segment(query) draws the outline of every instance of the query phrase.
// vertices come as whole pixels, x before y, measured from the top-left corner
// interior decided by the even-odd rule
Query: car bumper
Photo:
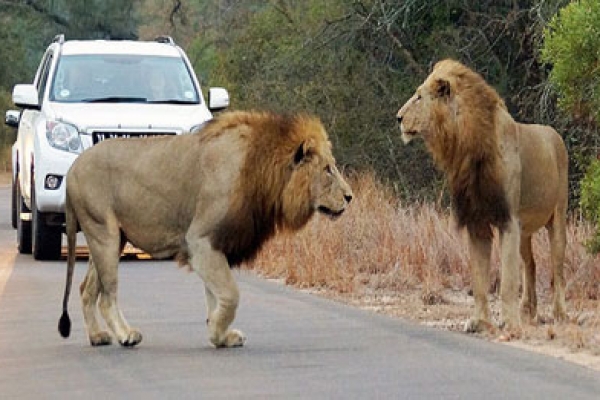
[[[64,213],[65,209],[66,187],[66,176],[68,171],[78,155],[49,147],[44,150],[47,157],[41,160],[39,159],[35,160],[34,178],[35,182],[36,204],[39,211],[42,212]],[[47,182],[49,177],[53,177],[58,180],[59,184],[54,188],[50,187]]]

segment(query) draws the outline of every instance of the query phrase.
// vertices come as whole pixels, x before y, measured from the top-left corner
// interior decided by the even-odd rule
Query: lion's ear
[[[451,93],[451,86],[449,81],[442,79],[437,79],[435,82],[434,93],[435,93],[437,97],[449,97]]]
[[[313,151],[314,144],[313,144],[312,140],[306,140],[299,146],[298,147],[294,155],[294,164],[297,165],[301,163],[312,155]]]

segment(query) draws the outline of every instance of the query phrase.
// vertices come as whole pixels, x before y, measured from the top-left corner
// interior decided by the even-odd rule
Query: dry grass
[[[285,279],[285,283],[305,288],[325,288],[344,293],[361,293],[374,289],[402,290],[419,288],[429,292],[445,289],[461,290],[470,287],[467,239],[457,229],[447,210],[439,211],[429,204],[402,204],[369,173],[352,178],[355,199],[345,214],[336,222],[320,215],[313,219],[303,231],[294,235],[280,235],[268,244],[253,264],[246,266],[268,277]],[[587,254],[584,244],[591,232],[591,227],[578,217],[569,222],[565,274],[568,298],[572,300],[597,300],[600,294],[600,260]],[[544,230],[534,237],[534,252],[537,266],[538,288],[542,296],[551,289],[551,274],[548,237]],[[492,283],[497,284],[499,259],[497,241],[492,258]]]
[[[356,197],[345,214],[337,222],[317,215],[301,233],[293,235],[280,235],[267,245],[252,264],[244,266],[266,277],[284,280],[288,284],[313,290],[357,305],[417,320],[449,329],[457,329],[471,312],[472,300],[467,294],[470,286],[467,243],[463,233],[459,232],[447,210],[437,210],[429,204],[401,204],[372,174],[361,174],[350,179]],[[569,314],[574,326],[566,327],[545,328],[542,334],[526,332],[525,338],[537,339],[541,335],[548,341],[556,339],[557,335],[566,340],[568,346],[591,348],[594,341],[598,342],[594,352],[600,354],[600,307],[597,302],[600,295],[600,259],[587,254],[584,244],[591,233],[591,227],[579,218],[572,218],[568,227],[568,241],[565,268]],[[551,293],[551,274],[548,237],[544,231],[534,237],[534,253],[537,265],[537,282],[540,310],[549,314]],[[494,300],[499,280],[499,253],[496,241],[492,258],[492,306],[498,308]],[[589,333],[582,332],[580,327],[589,327]]]

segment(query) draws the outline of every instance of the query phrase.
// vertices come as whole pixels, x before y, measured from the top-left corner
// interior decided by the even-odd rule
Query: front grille
[[[148,132],[142,132],[138,131],[134,132],[120,131],[94,131],[92,134],[92,140],[94,145],[102,141],[113,138],[139,138],[159,136],[169,136],[176,134],[173,132],[154,132],[156,131]]]

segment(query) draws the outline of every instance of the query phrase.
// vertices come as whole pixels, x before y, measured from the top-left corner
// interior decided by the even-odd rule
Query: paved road
[[[235,325],[248,335],[247,347],[239,349],[215,349],[208,345],[202,285],[196,275],[175,268],[175,262],[129,261],[121,263],[120,302],[131,323],[142,330],[145,339],[136,349],[124,349],[117,345],[94,349],[87,344],[76,290],[71,303],[73,331],[69,339],[62,339],[56,329],[64,282],[65,262],[33,262],[32,257],[17,255],[8,217],[9,191],[0,187],[0,398],[5,399],[238,399],[570,399],[600,399],[600,375],[596,372],[555,359],[476,339],[465,335],[438,331],[350,308],[252,277],[246,273],[236,273],[241,288],[242,302]],[[83,260],[76,267],[76,282],[80,282],[87,266]]]

